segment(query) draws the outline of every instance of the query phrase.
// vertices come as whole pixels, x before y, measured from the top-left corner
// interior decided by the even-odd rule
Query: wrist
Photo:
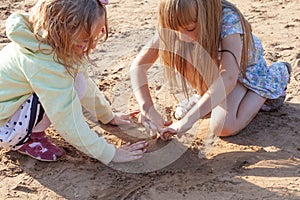
[[[140,104],[140,107],[141,113],[145,115],[146,113],[150,113],[149,112],[153,107],[154,106],[152,102],[147,103],[147,102]]]
[[[182,121],[183,126],[188,127],[189,127],[189,129],[192,127],[197,120],[196,120],[189,116],[185,116],[185,117],[181,119],[181,123]]]

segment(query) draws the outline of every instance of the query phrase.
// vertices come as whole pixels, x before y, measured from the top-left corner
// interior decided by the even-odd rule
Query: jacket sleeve
[[[48,66],[31,76],[29,81],[33,90],[38,96],[43,107],[50,120],[55,128],[65,140],[79,150],[92,157],[106,164],[111,161],[115,153],[115,148],[112,144],[108,144],[106,140],[90,129],[84,118],[80,101],[78,96],[74,88],[74,84],[73,80],[67,72],[63,69],[56,70],[50,69],[54,66]],[[99,117],[107,116],[101,113],[109,112],[107,110],[105,101],[101,102],[101,98],[96,99],[96,103],[102,102],[101,108],[105,109],[105,112],[100,112]],[[85,98],[85,102],[89,100],[89,98]]]
[[[94,116],[103,123],[105,124],[110,122],[114,117],[114,113],[112,111],[109,103],[99,89],[93,80],[89,77],[87,72],[85,72],[84,75],[86,82],[87,89],[85,95],[82,97],[81,102],[84,107]]]
[[[64,139],[76,148],[88,155],[105,163],[109,163],[112,159],[115,153],[115,149],[113,145],[107,143],[103,137],[99,137],[97,133],[93,132],[87,124],[83,115],[80,101],[76,91],[75,91],[73,78],[67,72],[64,66],[59,64],[52,53],[52,47],[46,44],[40,44],[32,32],[28,20],[28,15],[13,14],[7,21],[7,35],[12,41],[14,49],[10,52],[11,62],[15,64],[11,68],[14,73],[20,73],[23,75],[15,78],[12,82],[21,81],[24,86],[27,90],[27,94],[21,95],[27,95],[34,91],[37,94],[44,109],[52,124]]]

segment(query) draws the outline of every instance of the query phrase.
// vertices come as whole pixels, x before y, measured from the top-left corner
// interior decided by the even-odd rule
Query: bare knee
[[[227,125],[222,126],[224,127],[215,127],[211,128],[213,133],[215,133],[213,134],[219,137],[228,137],[236,135],[240,130],[233,125],[229,126]]]
[[[237,134],[238,134],[239,130],[233,130],[227,129],[223,129],[219,136],[220,137],[228,137],[233,136]]]

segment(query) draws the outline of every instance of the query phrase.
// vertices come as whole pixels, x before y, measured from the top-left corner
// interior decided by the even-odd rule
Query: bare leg
[[[249,90],[239,83],[238,83],[232,92],[228,96],[226,100],[220,105],[213,109],[211,117],[211,122],[210,127],[214,134],[222,137],[231,136],[236,134],[250,123],[250,122],[256,115],[265,101],[266,99],[253,92]]]
[[[47,115],[45,113],[42,119],[32,130],[32,132],[42,132],[46,130],[51,124],[51,123]]]

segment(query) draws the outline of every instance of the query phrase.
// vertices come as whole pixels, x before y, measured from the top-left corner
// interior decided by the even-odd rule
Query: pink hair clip
[[[108,5],[109,1],[107,0],[99,0],[100,3],[104,6]]]

